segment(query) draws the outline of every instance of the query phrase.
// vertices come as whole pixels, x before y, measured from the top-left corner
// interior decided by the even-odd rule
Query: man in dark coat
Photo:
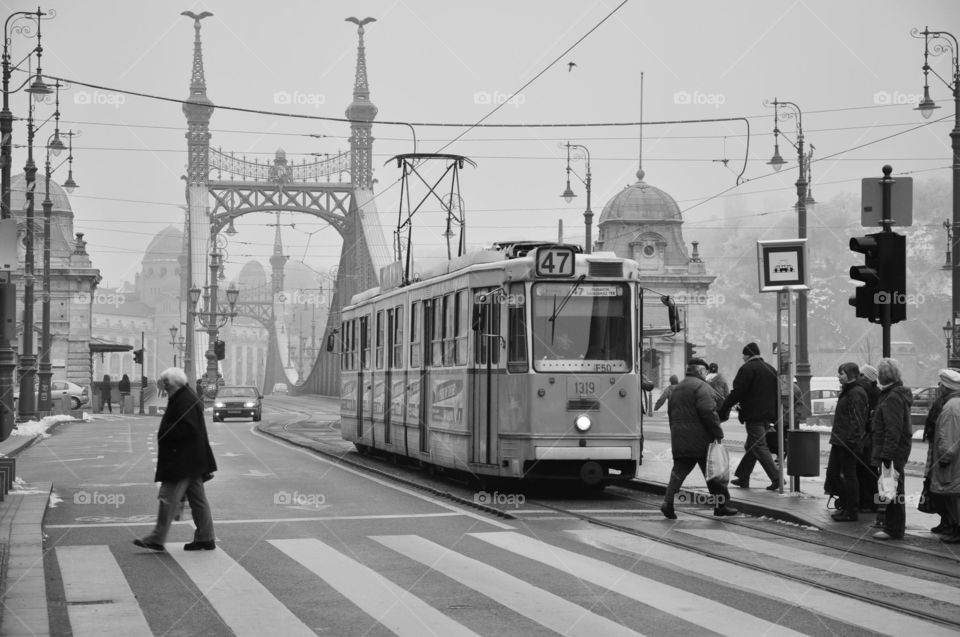
[[[720,421],[726,421],[733,406],[739,404],[739,421],[745,425],[747,436],[745,444],[745,454],[735,471],[736,478],[730,483],[743,488],[749,488],[750,476],[758,460],[771,482],[767,490],[779,490],[779,475],[766,442],[766,428],[777,420],[779,381],[776,370],[762,359],[758,344],[751,342],[745,346],[742,353],[744,362],[734,378],[733,389],[719,410]]]
[[[185,495],[188,500],[195,526],[194,541],[186,544],[185,550],[213,550],[215,546],[213,523],[209,504],[205,496],[204,481],[210,478],[217,467],[208,439],[203,412],[203,403],[189,387],[183,369],[169,368],[162,373],[160,378],[168,395],[168,403],[158,430],[158,455],[155,480],[161,483],[158,496],[160,504],[155,528],[148,536],[133,541],[135,545],[157,551],[164,551],[164,543],[175,515]]]
[[[860,366],[861,375],[858,383],[865,390],[868,400],[868,416],[865,425],[865,436],[862,451],[858,454],[857,471],[857,476],[859,488],[859,509],[865,512],[878,512],[877,486],[878,472],[871,464],[872,448],[872,416],[878,402],[881,391],[877,385],[878,372],[876,368],[868,364]]]
[[[702,359],[694,358],[689,361],[684,380],[674,386],[668,404],[669,423],[671,435],[671,444],[674,462],[661,511],[669,519],[676,519],[674,508],[674,499],[683,482],[694,466],[698,465],[705,475],[708,446],[715,440],[722,440],[723,434],[715,408],[714,390],[703,379],[706,373],[706,364]],[[712,481],[707,481],[707,486],[714,499],[714,516],[735,516],[739,511],[728,506],[729,494],[726,485]]]

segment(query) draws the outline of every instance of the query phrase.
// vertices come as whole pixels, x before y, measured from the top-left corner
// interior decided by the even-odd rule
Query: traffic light
[[[865,254],[865,265],[850,267],[850,278],[865,283],[855,289],[855,295],[850,297],[849,303],[856,308],[856,316],[877,323],[882,323],[886,306],[890,307],[890,325],[906,319],[906,263],[905,236],[892,232],[880,232],[864,236],[851,238],[849,244],[851,251]]]
[[[217,360],[224,360],[225,356],[225,342],[221,340],[216,340],[214,344],[214,350]]]
[[[139,350],[134,350],[133,354],[134,358],[134,363],[143,365],[144,361],[143,359],[144,349],[137,349]]]
[[[668,296],[661,296],[660,299],[663,304],[667,306],[668,314],[668,318],[670,329],[674,334],[679,333],[682,329],[678,308],[672,298]]]

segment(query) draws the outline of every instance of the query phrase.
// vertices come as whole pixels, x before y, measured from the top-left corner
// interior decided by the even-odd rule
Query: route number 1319
[[[572,249],[564,247],[553,247],[551,248],[542,248],[537,251],[536,260],[536,275],[547,277],[572,277],[575,273],[575,254]]]

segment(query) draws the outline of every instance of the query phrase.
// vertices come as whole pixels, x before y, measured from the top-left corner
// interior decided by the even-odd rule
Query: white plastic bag
[[[888,467],[884,466],[881,470],[880,476],[878,480],[878,497],[880,502],[886,503],[891,502],[896,498],[899,475],[892,464]]]
[[[706,481],[715,481],[721,484],[726,484],[729,480],[730,467],[729,454],[720,440],[718,440],[709,444],[706,465],[705,477]]]

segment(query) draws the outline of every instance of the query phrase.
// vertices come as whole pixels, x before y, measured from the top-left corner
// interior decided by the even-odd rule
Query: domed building
[[[696,241],[691,253],[684,242],[682,232],[683,219],[676,201],[667,193],[645,182],[645,174],[642,169],[637,172],[638,181],[624,189],[607,202],[598,221],[598,236],[594,249],[613,252],[620,257],[634,259],[640,264],[643,287],[655,293],[645,293],[645,328],[643,349],[644,371],[660,388],[666,385],[672,373],[682,378],[685,368],[686,343],[704,343],[705,315],[709,302],[708,289],[716,277],[707,274],[705,265],[698,255]],[[666,324],[661,295],[671,295],[680,310],[684,331],[676,336],[663,329]],[[703,356],[702,344],[696,354]]]
[[[52,205],[50,215],[50,330],[51,340],[50,359],[53,379],[67,380],[82,386],[89,386],[91,382],[91,355],[90,350],[92,305],[101,276],[98,269],[94,268],[86,251],[82,233],[74,234],[74,216],[67,193],[52,179],[49,183],[49,197]],[[26,260],[27,217],[26,212],[26,177],[21,174],[11,178],[10,211],[17,224],[17,243],[18,263],[12,277],[17,289],[17,305],[16,310],[18,334],[14,345],[19,356],[22,349],[24,322],[24,271]],[[34,268],[33,351],[39,357],[42,333],[42,302],[44,295],[44,220],[43,205],[47,191],[46,180],[39,174],[35,185],[33,247]]]

